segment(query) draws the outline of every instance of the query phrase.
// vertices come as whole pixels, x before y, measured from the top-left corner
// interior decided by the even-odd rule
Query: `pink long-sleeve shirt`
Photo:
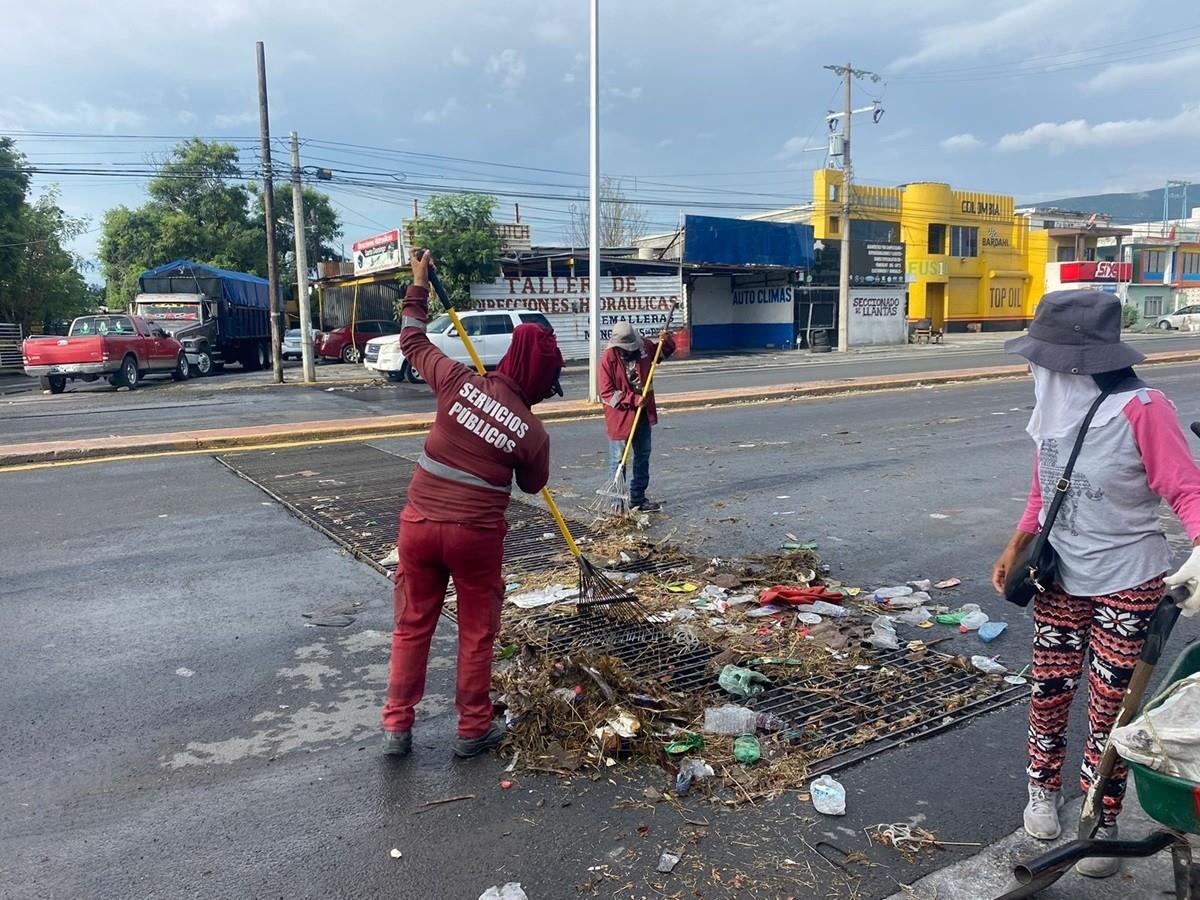
[[[1165,572],[1172,557],[1158,521],[1159,498],[1167,500],[1193,542],[1200,536],[1200,470],[1193,458],[1171,403],[1158,391],[1143,388],[1132,395],[1121,414],[1106,424],[1090,428],[1071,479],[1072,484],[1049,537],[1059,556],[1062,588],[1075,595],[1098,595],[1133,587]],[[1037,533],[1074,443],[1075,434],[1041,440],[1035,456],[1033,480],[1019,530],[1032,534]]]

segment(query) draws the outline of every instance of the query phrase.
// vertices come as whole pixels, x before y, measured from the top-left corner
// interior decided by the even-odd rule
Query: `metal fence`
[[[21,369],[23,365],[21,350],[21,343],[23,338],[22,329],[19,324],[5,323],[0,323],[0,370],[9,369]]]

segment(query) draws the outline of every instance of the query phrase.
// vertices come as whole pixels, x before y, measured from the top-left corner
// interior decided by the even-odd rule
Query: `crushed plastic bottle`
[[[879,616],[872,623],[872,634],[868,640],[869,644],[878,649],[887,649],[894,650],[899,649],[899,643],[893,622],[889,617]]]
[[[817,600],[810,604],[802,605],[794,607],[797,612],[804,613],[812,613],[823,617],[842,618],[850,617],[850,610],[844,607],[833,604],[826,601]]]
[[[770,713],[761,713],[736,705],[725,706],[706,709],[703,729],[705,733],[734,736],[755,733],[756,731],[777,732],[786,728],[786,721]]]
[[[817,811],[825,815],[845,816],[846,808],[846,795],[844,787],[830,776],[824,775],[813,781],[810,785],[810,793],[813,804]]]
[[[888,587],[879,589],[874,593],[874,597],[877,602],[882,602],[908,596],[914,593],[914,589],[906,585],[900,585],[898,586]]]
[[[972,666],[977,670],[986,675],[1005,675],[1009,670],[1002,664],[991,658],[979,655],[971,656]]]

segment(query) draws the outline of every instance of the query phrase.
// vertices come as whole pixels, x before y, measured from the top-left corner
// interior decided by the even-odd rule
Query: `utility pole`
[[[293,215],[297,280],[297,291],[301,336],[303,377],[305,382],[310,384],[316,382],[313,356],[306,245],[306,233],[301,178],[298,134],[293,130],[290,135],[291,145],[291,173],[293,200]]]
[[[274,384],[284,383],[281,353],[281,328],[279,298],[278,265],[275,242],[275,225],[273,185],[265,61],[264,43],[259,41],[256,45],[261,143],[261,151],[263,170],[264,202],[270,307],[271,360]]]
[[[589,401],[599,403],[598,378],[600,308],[600,291],[599,287],[600,269],[599,222],[600,216],[599,157],[599,71],[598,62],[599,40],[599,0],[590,1],[590,132],[589,155],[589,354]]]
[[[867,77],[877,82],[881,79],[876,73],[854,69],[849,61],[845,66],[829,65],[823,67],[841,76],[844,84],[844,111],[840,114],[831,114],[828,118],[832,127],[838,118],[843,118],[842,163],[843,178],[842,183],[841,231],[838,318],[838,348],[841,353],[849,350],[849,335],[850,301],[849,297],[851,200],[853,173],[851,158],[851,131],[853,114],[859,112],[874,111],[876,123],[883,112],[878,104],[855,111],[852,104],[852,79]]]

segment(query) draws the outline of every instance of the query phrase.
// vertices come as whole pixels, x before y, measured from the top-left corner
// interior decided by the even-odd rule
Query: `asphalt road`
[[[20,381],[10,383],[12,393],[0,396],[0,443],[14,443],[243,426],[433,411],[434,406],[428,387],[404,384],[266,387],[267,375],[232,370],[221,376],[178,384],[162,378],[150,379],[132,393],[103,384],[74,386],[61,396],[44,395]],[[912,346],[849,355],[790,352],[683,360],[665,365],[655,378],[659,395],[683,391],[744,388],[826,380],[1012,365],[1015,358],[1005,355],[990,335],[950,345]],[[1200,335],[1130,335],[1129,339],[1148,352],[1200,349]],[[586,369],[574,365],[563,378],[567,398],[578,399],[586,394]],[[361,377],[362,367],[336,364],[320,366],[317,378],[329,380]],[[289,364],[287,378],[297,378],[296,364]]]
[[[376,755],[376,729],[386,670],[389,584],[211,459],[199,455],[0,474],[4,537],[0,544],[0,608],[7,638],[0,645],[0,772],[6,814],[0,824],[0,894],[16,898],[357,897],[474,899],[489,886],[520,880],[532,900],[581,896],[875,898],[974,851],[948,848],[911,865],[888,850],[868,847],[860,829],[879,822],[918,821],[947,840],[989,844],[1016,828],[1024,801],[1023,712],[1019,704],[842,771],[850,811],[844,819],[823,819],[793,794],[753,809],[729,810],[699,801],[682,811],[645,802],[642,791],[664,783],[656,770],[572,783],[529,777],[502,791],[502,760],[451,763],[453,629],[439,632],[413,758],[393,766]],[[1004,607],[986,584],[988,567],[1019,515],[1029,475],[1028,383],[996,383],[664,415],[656,431],[651,494],[667,502],[655,525],[698,553],[724,556],[774,550],[788,532],[816,541],[836,576],[868,588],[920,577],[962,577],[952,602],[976,601],[1011,627],[988,651],[1018,669],[1029,659],[1030,617]],[[570,505],[584,502],[603,479],[599,422],[553,425],[554,483]],[[1150,378],[1173,396],[1184,422],[1200,415],[1197,365],[1155,368]],[[812,850],[820,840],[868,854],[878,866],[835,867]],[[302,612],[351,609],[357,620],[345,630],[304,628]],[[653,873],[660,851],[683,846],[685,859],[669,877]],[[1128,896],[1153,896],[1170,881],[1165,857],[1157,881],[1129,883]],[[1167,656],[1200,631],[1197,622],[1183,621]],[[976,638],[954,636],[951,650],[979,650]],[[462,795],[475,798],[424,810],[426,801]],[[411,454],[419,439],[380,443]],[[1080,747],[1082,716],[1076,714],[1072,747]]]

